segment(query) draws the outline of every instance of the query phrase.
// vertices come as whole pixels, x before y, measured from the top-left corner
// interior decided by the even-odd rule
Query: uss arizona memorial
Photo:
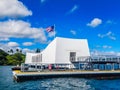
[[[91,78],[111,78],[120,78],[120,57],[109,57],[105,56],[101,57],[91,57],[90,54],[87,40],[85,39],[73,39],[56,37],[42,52],[38,53],[27,53],[26,56],[25,64],[21,64],[21,67],[19,71],[13,70],[13,75],[15,80],[18,81],[33,79],[41,78],[56,77],[72,77]]]
[[[25,64],[29,65],[40,66],[40,65],[42,66],[47,65],[48,67],[51,63],[52,64],[56,66],[63,67],[80,69],[82,65],[82,70],[88,69],[92,70],[98,68],[96,69],[104,68],[101,70],[105,70],[107,66],[110,66],[110,69],[115,69],[116,65],[118,70],[120,67],[120,57],[118,56],[99,56],[95,57],[91,56],[90,55],[88,44],[88,43],[87,39],[74,39],[66,38],[56,37],[42,52],[38,53],[27,53],[26,55]],[[24,64],[23,65],[24,67]]]
[[[30,64],[28,63],[36,64],[38,63],[45,64],[43,63],[48,64],[72,64],[73,61],[76,61],[82,57],[86,57],[90,57],[90,54],[87,40],[85,39],[74,39],[66,38],[56,37],[41,53],[27,53],[26,56],[25,64]],[[82,60],[87,59],[85,58]]]
[[[73,77],[92,78],[111,78],[120,78],[120,57],[115,57],[117,56],[111,57],[104,56],[100,57],[91,57],[90,54],[87,40],[85,39],[73,39],[56,37],[42,52],[38,53],[27,53],[26,56],[25,64],[21,64],[21,67],[19,71],[13,70],[13,75],[15,80],[18,81],[33,79],[41,78],[56,77],[69,77],[73,76]]]

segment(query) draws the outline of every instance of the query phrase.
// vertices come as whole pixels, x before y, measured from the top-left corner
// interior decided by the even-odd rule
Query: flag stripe
[[[48,32],[50,32],[54,31],[54,26],[50,26],[46,28],[47,33]]]

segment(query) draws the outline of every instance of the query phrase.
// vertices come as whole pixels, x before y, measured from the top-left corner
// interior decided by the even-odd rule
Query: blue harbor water
[[[11,68],[11,66],[0,66],[0,90],[120,90],[120,79],[108,80],[100,80],[92,79],[76,78],[71,78],[73,77],[65,78],[56,78],[42,79],[29,81],[19,82],[15,82],[13,79]]]

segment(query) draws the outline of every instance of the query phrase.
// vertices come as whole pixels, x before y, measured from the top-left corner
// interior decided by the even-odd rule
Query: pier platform
[[[75,60],[71,61],[71,63],[60,64],[54,63],[49,64],[43,63],[31,63],[25,64],[27,63],[22,63],[21,66],[20,70],[13,70],[13,75],[15,80],[18,81],[31,80],[36,79],[51,78],[68,77],[88,78],[103,79],[111,79],[120,78],[120,57],[109,57],[102,56],[98,57],[83,57],[77,58],[76,62]]]
[[[85,78],[89,78],[104,79],[111,79],[120,78],[120,70],[103,70],[105,71],[95,70],[90,71],[82,70],[70,70],[56,71],[58,70],[54,71],[45,71],[31,72],[22,72],[19,70],[14,70],[13,73],[14,80],[16,80],[18,82],[28,80],[41,79],[45,78],[49,78],[64,77],[74,77]]]

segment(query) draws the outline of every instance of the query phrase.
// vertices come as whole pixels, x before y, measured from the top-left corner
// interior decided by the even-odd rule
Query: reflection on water
[[[0,66],[0,90],[120,90],[120,79],[110,80],[100,80],[90,79],[74,78],[56,78],[42,79],[31,81],[20,82],[18,83],[13,81],[12,75],[11,66]]]

